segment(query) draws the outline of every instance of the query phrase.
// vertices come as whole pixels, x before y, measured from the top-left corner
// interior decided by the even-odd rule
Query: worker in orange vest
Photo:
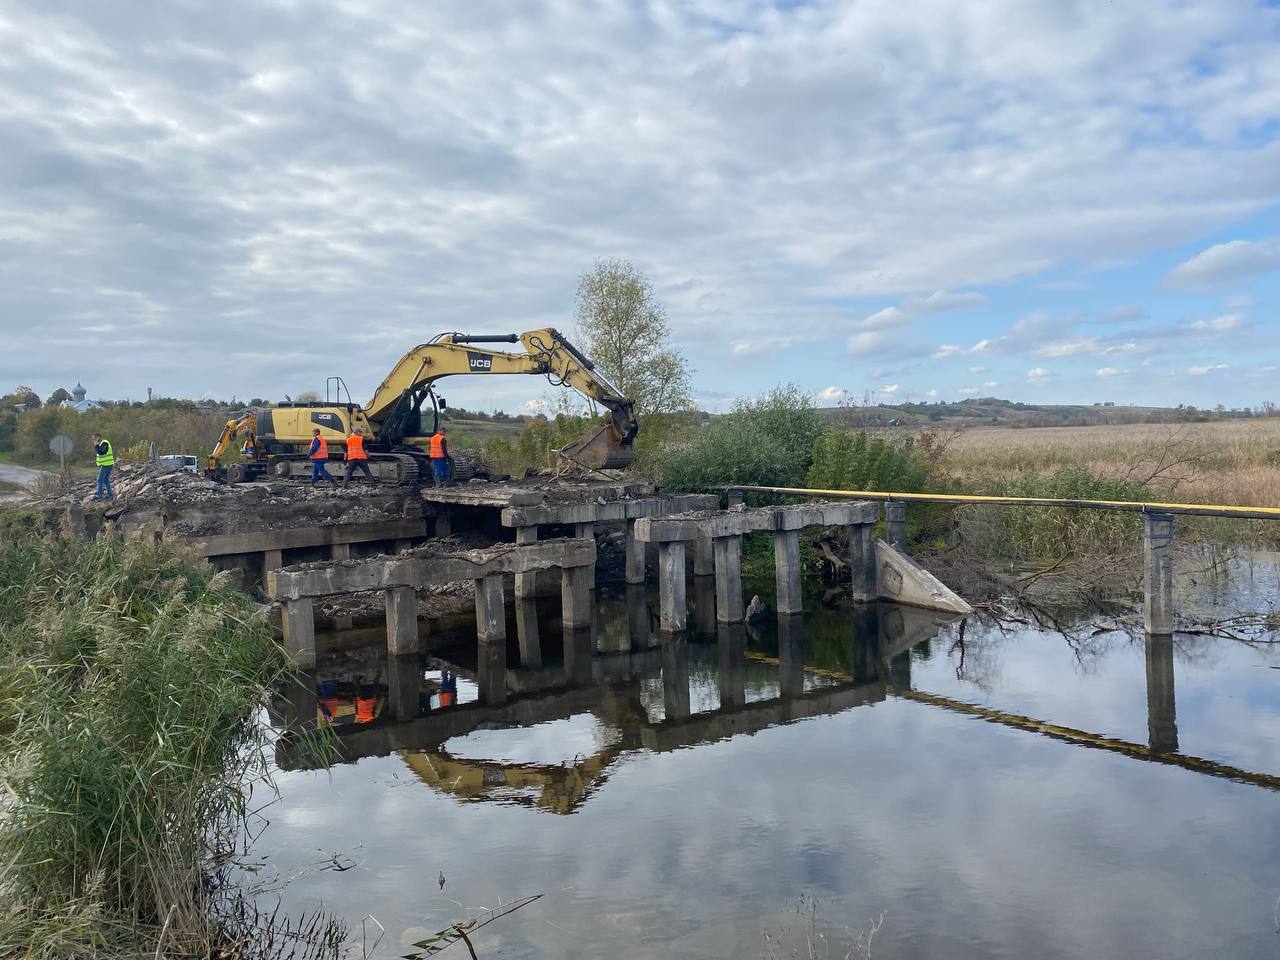
[[[377,482],[370,471],[368,464],[368,454],[364,446],[363,428],[355,427],[351,436],[348,437],[346,445],[346,469],[343,484],[344,488],[348,485],[357,470],[362,471],[371,484]]]
[[[327,471],[326,464],[328,457],[328,448],[327,441],[320,435],[320,431],[317,427],[313,432],[313,436],[308,455],[313,467],[310,484],[314,485],[322,479],[334,484],[334,479]]]
[[[430,455],[436,487],[444,486],[448,479],[449,467],[449,456],[445,429],[441,426],[437,432],[430,437]]]

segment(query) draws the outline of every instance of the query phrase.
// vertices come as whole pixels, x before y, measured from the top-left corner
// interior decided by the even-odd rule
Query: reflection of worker
[[[333,725],[338,707],[337,686],[336,682],[330,680],[319,683],[318,693],[318,704],[321,715],[322,723],[327,726]]]
[[[328,450],[327,441],[320,435],[320,431],[317,427],[313,432],[313,437],[310,447],[308,456],[312,463],[313,469],[310,484],[314,485],[321,479],[334,483],[334,479],[327,471],[326,464],[328,457]]]
[[[456,676],[446,671],[441,674],[441,683],[439,697],[439,706],[443,708],[456,704],[457,686]]]
[[[448,450],[445,428],[441,427],[430,437],[430,455],[435,483],[437,487],[444,485],[448,478]]]
[[[95,455],[95,461],[98,468],[97,490],[93,500],[113,499],[113,492],[110,482],[110,476],[115,462],[114,451],[111,443],[103,438],[99,433],[93,433],[92,438]]]
[[[367,724],[374,721],[377,702],[376,693],[372,687],[361,684],[357,689],[355,697],[355,715],[357,724]]]
[[[372,483],[376,481],[370,471],[368,464],[368,454],[364,447],[364,438],[362,428],[356,427],[346,443],[346,469],[343,483],[344,487],[349,483],[357,470],[362,471],[366,478]]]

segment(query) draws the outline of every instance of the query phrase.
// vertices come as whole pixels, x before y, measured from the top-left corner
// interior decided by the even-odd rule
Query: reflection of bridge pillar
[[[679,540],[659,543],[660,628],[665,632],[678,632],[686,629],[687,619],[685,544]]]
[[[537,572],[515,573],[515,601],[517,620],[517,633],[522,666],[529,668],[541,668],[542,662],[540,640],[536,611]],[[537,541],[539,527],[533,525],[516,528],[516,544],[529,544]]]
[[[717,620],[715,605],[716,584],[713,576],[703,576],[694,576],[693,584],[694,588],[695,629],[698,636],[715,636]]]
[[[1149,746],[1153,753],[1175,752],[1178,748],[1172,635],[1147,635],[1145,653],[1146,667]]]
[[[902,691],[911,690],[911,651],[907,650],[893,657],[889,663],[889,678],[890,684],[895,690]]]
[[[686,717],[690,714],[690,687],[687,637],[683,634],[672,634],[662,637],[662,666],[665,715],[667,719]]]
[[[502,574],[493,574],[474,581],[477,635],[477,662],[480,700],[486,703],[500,703],[506,700],[506,625],[503,580]]]
[[[565,629],[563,634],[564,648],[564,667],[566,679],[572,685],[588,684],[592,678],[593,632],[590,628]]]
[[[718,684],[721,707],[732,706],[742,706],[746,704],[745,687],[745,652],[746,632],[743,623],[719,624],[717,632],[718,651],[719,657]]]
[[[626,589],[626,603],[631,649],[642,649],[650,645],[650,617],[646,593],[643,585],[628,585]]]
[[[422,685],[422,670],[416,655],[388,656],[387,660],[388,672],[388,706],[391,717],[398,721],[414,719],[419,714],[419,696]]]
[[[281,721],[286,730],[300,732],[312,730],[316,727],[318,706],[317,679],[314,669],[294,671],[292,676],[285,680],[285,686],[280,700],[282,709]]]
[[[1172,634],[1174,627],[1173,591],[1173,560],[1172,545],[1174,533],[1174,520],[1172,514],[1162,513],[1145,513],[1144,517],[1145,599],[1145,633],[1159,635]]]
[[[852,664],[855,680],[859,682],[877,681],[880,677],[879,663],[880,659],[880,621],[878,604],[872,603],[853,608],[851,619],[853,634]]]
[[[742,599],[741,564],[742,536],[729,536],[713,539],[713,548],[715,567],[716,597],[716,615],[719,623],[740,623],[744,616],[744,607]]]
[[[783,697],[799,697],[804,691],[804,632],[801,614],[779,615],[778,622],[778,634],[780,681],[780,692]]]

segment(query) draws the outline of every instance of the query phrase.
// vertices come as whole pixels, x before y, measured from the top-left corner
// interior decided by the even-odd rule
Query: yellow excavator
[[[442,334],[404,354],[364,407],[354,403],[339,376],[327,380],[325,402],[291,402],[251,409],[227,423],[208,461],[206,475],[232,484],[266,478],[285,480],[310,476],[307,451],[316,428],[327,441],[331,458],[343,457],[346,439],[357,426],[364,429],[371,471],[382,482],[410,485],[430,478],[429,437],[439,428],[440,412],[448,404],[435,394],[435,383],[443,377],[461,375],[544,374],[554,386],[568,386],[607,409],[609,418],[557,453],[562,464],[594,471],[625,468],[633,462],[633,443],[638,427],[632,404],[596,370],[593,363],[552,327],[517,334],[491,335]],[[492,343],[521,343],[525,353],[504,352],[478,345]],[[430,411],[430,430],[424,421]]]

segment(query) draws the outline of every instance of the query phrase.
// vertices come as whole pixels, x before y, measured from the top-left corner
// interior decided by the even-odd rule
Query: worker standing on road
[[[437,487],[443,486],[448,480],[448,460],[449,456],[445,429],[441,426],[437,432],[430,437],[430,455],[435,483]]]
[[[106,440],[99,433],[93,433],[92,438],[95,455],[95,461],[98,468],[97,490],[93,500],[113,499],[113,492],[110,482],[110,475],[115,463],[114,451],[111,442]]]
[[[343,486],[347,486],[357,470],[362,471],[371,484],[377,482],[370,471],[368,464],[368,454],[364,447],[364,439],[362,427],[355,427],[351,436],[348,437],[346,444],[346,467]]]
[[[313,432],[313,436],[308,455],[313,465],[313,469],[310,484],[314,485],[322,479],[334,484],[334,479],[327,471],[326,464],[328,457],[328,448],[327,441],[320,435],[320,431],[317,427]]]

